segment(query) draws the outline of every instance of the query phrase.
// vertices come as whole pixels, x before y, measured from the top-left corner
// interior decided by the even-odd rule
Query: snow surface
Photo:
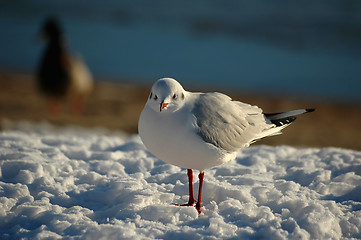
[[[187,175],[185,170],[162,162],[150,154],[145,148],[137,135],[114,134],[100,130],[84,130],[72,127],[56,129],[48,125],[23,125],[14,130],[6,130],[0,133],[0,239],[61,239],[275,239],[342,239],[361,238],[361,152],[335,148],[297,148],[286,146],[273,147],[267,146],[254,146],[239,152],[236,160],[206,171],[203,195],[204,212],[199,217],[195,207],[175,207],[170,203],[185,203],[188,199]],[[194,189],[198,187],[197,177]]]

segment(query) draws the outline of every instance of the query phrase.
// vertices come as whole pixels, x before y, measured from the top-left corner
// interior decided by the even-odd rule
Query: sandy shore
[[[130,133],[137,133],[137,122],[148,95],[150,86],[140,86],[129,84],[117,84],[105,81],[97,81],[93,93],[87,98],[83,116],[73,116],[69,111],[69,99],[64,103],[62,112],[55,116],[50,114],[47,110],[45,99],[38,94],[33,76],[28,74],[2,74],[0,77],[0,129],[11,128],[7,120],[14,121],[48,122],[59,126],[71,124],[86,127],[104,127],[111,130],[120,130]],[[266,112],[278,112],[301,108],[317,108],[315,112],[299,117],[296,123],[284,130],[282,135],[262,140],[257,144],[325,147],[330,146],[361,150],[361,142],[359,138],[361,134],[361,106],[353,106],[315,101],[288,99],[282,99],[274,97],[265,97],[247,96],[221,91],[230,95],[234,99],[260,106]]]

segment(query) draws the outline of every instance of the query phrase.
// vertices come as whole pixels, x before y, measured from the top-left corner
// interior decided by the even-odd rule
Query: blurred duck
[[[70,95],[71,99],[71,109],[72,113],[77,115],[82,114],[84,106],[84,97],[92,91],[93,85],[93,80],[90,72],[85,63],[80,56],[75,56],[68,50],[62,31],[58,22],[55,18],[49,18],[46,21],[40,33],[41,37],[48,43],[43,54],[38,71],[38,86],[40,91],[47,97],[49,108],[52,114],[57,114],[60,110],[61,101]]]

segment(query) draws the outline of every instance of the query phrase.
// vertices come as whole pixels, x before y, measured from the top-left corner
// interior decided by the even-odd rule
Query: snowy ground
[[[187,201],[187,178],[185,170],[164,163],[152,156],[143,146],[138,136],[106,133],[101,130],[87,131],[69,127],[59,130],[47,125],[23,125],[14,130],[6,130],[0,134],[0,239],[17,239],[22,238],[49,239],[204,239],[320,239],[361,238],[361,152],[335,148],[314,149],[310,148],[256,146],[240,151],[236,160],[206,171],[203,196],[204,212],[199,217],[195,208],[172,206],[172,202],[183,203]]]

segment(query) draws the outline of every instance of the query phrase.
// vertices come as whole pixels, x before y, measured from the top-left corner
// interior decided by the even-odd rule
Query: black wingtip
[[[296,120],[296,115],[303,114],[301,113],[306,113],[315,111],[315,109],[311,108],[307,108],[309,109],[304,109],[291,111],[283,113],[267,114],[265,114],[266,118],[267,118],[274,124],[278,127],[280,126],[287,125],[291,123]],[[289,115],[292,114],[294,115]]]

